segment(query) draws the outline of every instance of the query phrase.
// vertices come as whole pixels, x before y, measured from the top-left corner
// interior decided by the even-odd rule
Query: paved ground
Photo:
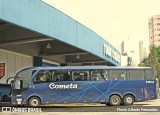
[[[108,106],[97,104],[84,104],[86,105],[79,104],[61,105],[56,105],[45,108],[43,107],[41,108],[43,112],[41,113],[23,113],[23,115],[36,115],[34,114],[43,115],[74,115],[79,114],[88,115],[92,114],[91,115],[110,115],[128,115],[160,115],[160,102],[160,98],[159,98],[155,100],[151,100],[143,102],[134,103],[134,105],[130,106],[120,106],[116,107]],[[20,114],[22,115],[22,113],[9,113],[1,112],[0,115],[15,115]],[[149,110],[153,111],[151,112],[147,111]],[[130,110],[132,112],[127,112]],[[155,112],[155,111],[159,111],[159,112]],[[145,110],[144,111],[144,112],[141,111]],[[49,111],[51,112],[48,112]],[[112,112],[113,111],[115,112]],[[137,112],[134,112],[135,111]],[[139,111],[141,112],[138,112]]]

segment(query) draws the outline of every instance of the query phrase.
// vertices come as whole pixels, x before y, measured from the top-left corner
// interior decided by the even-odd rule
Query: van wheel
[[[31,97],[29,100],[29,104],[28,102],[29,106],[35,106],[33,107],[40,106],[40,99],[37,97]]]
[[[112,95],[109,100],[109,104],[113,106],[119,106],[121,102],[121,98],[117,95]]]
[[[134,97],[131,95],[126,95],[124,98],[124,105],[132,105],[134,102]]]

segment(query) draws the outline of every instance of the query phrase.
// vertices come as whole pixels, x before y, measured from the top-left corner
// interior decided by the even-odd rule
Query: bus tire
[[[40,106],[41,102],[39,97],[31,97],[30,99],[29,97],[28,105],[33,107]]]
[[[105,103],[106,106],[110,106],[110,104],[109,103]]]
[[[109,100],[109,104],[112,106],[119,106],[121,104],[121,100],[120,96],[116,95],[112,95]]]
[[[134,97],[131,95],[126,95],[124,98],[124,105],[132,105],[134,102]]]

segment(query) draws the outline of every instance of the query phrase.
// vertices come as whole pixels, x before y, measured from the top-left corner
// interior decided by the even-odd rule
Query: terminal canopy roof
[[[120,52],[113,47],[113,46],[87,27],[81,24],[75,20],[40,0],[0,0],[0,48],[12,51],[31,56],[38,56],[42,57],[47,60],[53,61],[58,63],[62,63],[68,65],[110,65],[116,65],[116,66],[120,65]]]

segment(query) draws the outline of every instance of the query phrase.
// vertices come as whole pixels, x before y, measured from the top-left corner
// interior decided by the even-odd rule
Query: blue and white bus
[[[38,106],[45,104],[49,104],[72,103],[98,103],[115,106],[122,105],[131,105],[135,102],[142,101],[150,99],[156,99],[156,81],[155,77],[154,72],[151,67],[121,67],[99,66],[65,66],[63,67],[38,67],[28,68],[18,72],[12,84],[11,100],[11,104],[17,105],[21,105]]]

